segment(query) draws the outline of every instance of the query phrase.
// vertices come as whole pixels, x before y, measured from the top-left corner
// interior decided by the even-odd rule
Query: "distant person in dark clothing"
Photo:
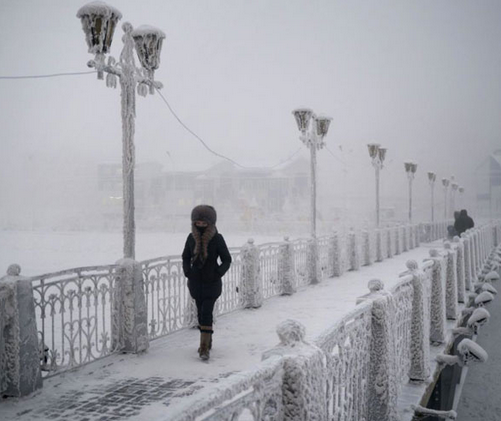
[[[461,235],[465,231],[474,227],[474,223],[473,219],[469,216],[468,217],[467,211],[463,209],[460,213],[459,217],[457,218],[455,222],[454,227],[457,233],[457,235]]]

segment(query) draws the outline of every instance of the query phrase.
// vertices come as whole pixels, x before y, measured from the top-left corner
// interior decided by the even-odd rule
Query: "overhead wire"
[[[94,70],[93,71],[81,72],[69,72],[61,73],[47,74],[35,75],[13,76],[0,76],[0,79],[6,80],[25,79],[30,79],[51,78],[53,77],[68,76],[83,75],[90,74],[98,72]]]

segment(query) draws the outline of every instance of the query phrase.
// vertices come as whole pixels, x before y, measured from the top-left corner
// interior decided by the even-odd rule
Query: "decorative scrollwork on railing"
[[[262,284],[263,298],[265,299],[277,295],[279,292],[278,276],[279,266],[279,255],[280,243],[271,243],[258,246],[260,250],[259,259],[260,269]]]
[[[112,294],[116,280],[115,265],[94,267],[78,268],[29,278],[32,283],[40,342],[39,346],[42,371],[45,377],[80,366],[104,357],[114,351],[111,342],[111,328]]]

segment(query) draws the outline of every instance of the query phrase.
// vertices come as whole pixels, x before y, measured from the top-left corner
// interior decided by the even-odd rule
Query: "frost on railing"
[[[187,282],[182,269],[182,259],[179,257],[171,257],[167,256],[141,262],[145,288],[146,305],[148,313],[148,330],[150,339],[162,336],[193,324],[193,309],[190,296],[187,287]]]
[[[411,362],[410,353],[412,318],[413,288],[411,279],[406,279],[401,281],[390,290],[394,298],[395,303],[397,303],[394,316],[395,324],[395,341],[397,379],[399,385],[408,381],[408,376]]]
[[[456,250],[452,250],[451,243],[447,242],[444,245],[445,249],[446,263],[446,281],[445,292],[446,314],[447,319],[456,319],[458,314],[458,297],[457,274],[457,254]]]
[[[265,299],[279,294],[280,290],[280,286],[278,281],[279,277],[279,265],[280,243],[271,243],[258,246],[260,251],[259,257],[260,273],[262,284],[263,298]]]
[[[4,333],[5,326],[7,317],[8,317],[6,308],[7,304],[7,292],[2,291],[0,294],[0,396],[7,390],[7,368],[6,347]]]
[[[317,239],[319,258],[319,262],[322,278],[329,278],[334,276],[334,263],[333,254],[334,242],[332,236],[322,236]]]
[[[338,420],[345,420],[349,419],[358,420],[368,419],[370,350],[371,350],[371,334],[372,302],[365,302],[358,306],[338,323],[318,337],[315,344],[324,351],[327,357],[327,419]]]
[[[261,363],[253,370],[236,374],[220,382],[206,392],[198,395],[196,400],[186,400],[179,405],[169,408],[169,416],[157,416],[158,421],[194,421],[230,421],[237,420],[254,421],[269,420],[280,421],[284,420],[284,411],[282,386],[284,373],[283,366],[284,362],[281,358],[273,357]]]
[[[232,262],[230,268],[223,278],[222,287],[222,293],[216,304],[217,312],[218,315],[228,313],[242,307],[242,301],[240,296],[241,284],[242,263],[241,254],[241,249],[237,248],[232,248],[230,251],[232,258]]]
[[[79,268],[28,278],[32,283],[39,335],[42,370],[45,377],[103,358],[114,351],[111,341],[112,332],[111,319],[113,293],[116,280],[116,272],[117,266],[113,265]]]
[[[299,286],[304,286],[308,284],[308,241],[303,239],[304,240],[297,240],[292,242],[294,257],[294,261],[296,270],[297,282]]]

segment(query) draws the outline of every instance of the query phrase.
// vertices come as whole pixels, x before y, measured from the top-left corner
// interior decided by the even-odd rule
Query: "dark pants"
[[[212,326],[213,322],[213,312],[214,306],[222,291],[222,284],[221,280],[213,282],[208,282],[193,280],[188,280],[188,286],[191,297],[195,300],[197,308],[199,326]]]

